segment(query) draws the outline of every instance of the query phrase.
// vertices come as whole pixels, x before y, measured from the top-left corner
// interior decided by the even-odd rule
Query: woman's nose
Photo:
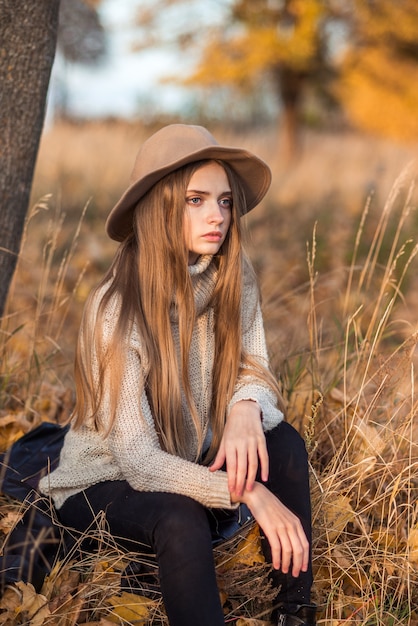
[[[210,223],[214,223],[221,224],[224,220],[224,216],[221,208],[219,204],[215,199],[214,201],[210,203],[210,207],[208,215],[208,220]]]

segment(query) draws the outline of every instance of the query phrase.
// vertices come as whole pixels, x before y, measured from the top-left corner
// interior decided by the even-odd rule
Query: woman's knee
[[[266,434],[266,441],[270,460],[274,463],[279,463],[284,471],[287,466],[290,470],[307,464],[307,455],[306,446],[304,440],[293,426],[286,422],[282,422],[275,428]]]
[[[155,523],[153,535],[153,544],[157,554],[162,551],[168,549],[175,552],[178,548],[180,551],[195,552],[202,550],[212,549],[210,527],[204,507],[197,502],[185,496],[178,495],[174,495],[168,498],[165,506]]]
[[[286,422],[282,422],[281,424],[266,435],[270,466],[270,475],[269,482],[273,490],[285,488],[288,490],[293,488],[307,492],[309,488],[309,481],[308,458],[305,442],[295,428]]]
[[[204,507],[200,504],[189,497],[175,494],[163,494],[167,495],[164,504],[156,521],[155,527],[159,532],[163,532],[168,535],[180,536],[181,535],[190,535],[196,527],[209,528]]]

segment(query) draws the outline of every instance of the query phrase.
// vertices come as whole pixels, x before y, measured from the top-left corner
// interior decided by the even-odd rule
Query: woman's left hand
[[[265,436],[263,431],[260,408],[256,402],[244,400],[234,404],[228,417],[219,449],[214,461],[210,468],[211,472],[221,469],[226,461],[226,469],[228,477],[228,489],[235,499],[241,497],[245,489],[250,492],[253,487],[259,465],[261,472],[261,480],[265,482],[268,478],[269,462]]]

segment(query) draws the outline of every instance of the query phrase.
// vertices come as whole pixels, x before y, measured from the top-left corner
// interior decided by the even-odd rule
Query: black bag
[[[8,451],[0,456],[0,491],[22,502],[26,510],[21,520],[9,534],[5,542],[0,559],[0,592],[3,593],[5,586],[20,580],[32,583],[38,593],[42,586],[45,575],[48,574],[60,550],[65,544],[64,530],[54,522],[56,514],[51,502],[38,491],[38,484],[41,477],[56,467],[65,435],[69,427],[45,422],[19,439]]]

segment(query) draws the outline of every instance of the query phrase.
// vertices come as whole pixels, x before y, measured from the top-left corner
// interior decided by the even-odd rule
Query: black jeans
[[[155,554],[159,568],[159,581],[166,611],[171,626],[224,626],[224,619],[216,581],[212,547],[212,537],[206,509],[199,503],[185,496],[167,493],[141,492],[132,489],[126,481],[102,482],[68,499],[59,511],[61,522],[82,532],[90,527],[95,516],[104,510],[108,529],[119,546],[130,551],[144,553],[143,543]],[[300,518],[309,541],[311,541],[311,513],[307,455],[303,440],[292,426],[284,422],[266,435],[270,464],[270,475],[266,486],[290,509]],[[312,580],[311,566],[308,572],[302,572],[298,578],[274,570],[272,576],[273,583],[278,589],[277,602],[290,609],[296,604],[309,603]],[[263,545],[267,560],[271,557],[269,547],[265,539]]]

